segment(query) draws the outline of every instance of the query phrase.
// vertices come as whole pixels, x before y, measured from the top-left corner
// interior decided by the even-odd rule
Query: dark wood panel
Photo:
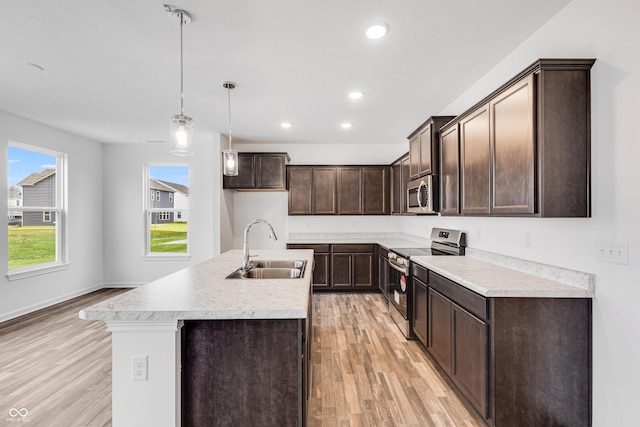
[[[332,247],[332,253],[373,253],[375,249],[375,245],[371,244],[333,244]]]
[[[290,426],[301,426],[305,417],[301,414],[302,372],[301,360],[302,346],[301,340],[303,329],[302,320],[221,320],[217,321],[185,321],[183,329],[182,354],[182,426],[263,426],[267,425]]]
[[[313,287],[330,287],[330,255],[327,253],[315,253],[314,256]]]
[[[313,213],[317,215],[333,215],[337,214],[337,172],[335,167],[315,167],[313,170],[313,186],[312,191],[313,205]]]
[[[531,75],[495,98],[490,104],[491,124],[491,150],[493,157],[492,183],[493,187],[491,212],[495,214],[533,214],[535,210],[535,150],[534,129],[535,125],[534,104],[534,77]]]
[[[434,171],[433,162],[437,157],[433,156],[432,149],[432,132],[433,130],[431,124],[427,124],[418,134],[419,144],[420,149],[419,154],[420,161],[419,166],[419,175],[421,176],[426,174],[437,173],[437,167]]]
[[[429,352],[437,361],[442,369],[450,376],[452,372],[452,324],[451,301],[429,287],[428,292],[428,343],[427,348]]]
[[[443,295],[457,303],[475,315],[483,319],[488,319],[488,304],[486,298],[430,270],[428,278],[428,284]]]
[[[333,288],[348,287],[352,287],[352,279],[353,275],[352,270],[352,255],[348,253],[331,253],[331,284]]]
[[[413,332],[419,340],[426,346],[427,342],[428,325],[427,310],[428,302],[427,285],[423,282],[415,277],[414,276],[412,281],[413,291]]]
[[[373,253],[352,253],[353,273],[353,284],[355,288],[372,288],[377,287],[375,279],[377,271],[374,267],[374,261],[376,260]]]
[[[223,189],[251,189],[256,187],[256,161],[254,153],[238,153],[238,176],[223,176]]]
[[[328,244],[287,244],[287,249],[309,249],[314,250],[314,253],[326,253],[330,252],[330,245]]]
[[[256,156],[257,160],[257,168],[258,172],[257,177],[257,187],[261,189],[285,189],[287,155],[280,153],[262,153]]]
[[[477,318],[457,305],[453,303],[453,353],[452,380],[469,400],[481,416],[488,418],[488,324]]]
[[[420,167],[420,144],[419,137],[417,134],[409,140],[409,164],[408,162],[409,170],[409,180],[415,179],[419,177]]]
[[[440,139],[440,213],[443,215],[460,215],[460,206],[459,202],[460,196],[460,190],[459,186],[460,178],[460,173],[459,140],[458,125],[456,124],[450,128],[442,132]]]
[[[312,203],[313,169],[309,167],[287,167],[288,183],[288,215],[308,215],[312,214]]]
[[[460,122],[460,146],[461,180],[461,213],[466,214],[490,214],[490,174],[491,170],[490,153],[489,116],[489,108],[486,104]]]
[[[592,301],[588,299],[508,298],[495,298],[492,302],[492,326],[493,342],[491,350],[494,358],[495,392],[495,426],[507,426],[516,425],[524,427],[552,426],[581,427],[591,425],[592,393]]]
[[[407,194],[408,184],[410,180],[410,160],[408,156],[401,162],[402,166],[402,177],[403,183],[402,189],[403,195],[401,211],[403,214],[407,214]]]
[[[362,198],[362,167],[340,167],[338,170],[338,215],[360,215],[363,213]]]
[[[402,213],[402,208],[404,201],[404,196],[402,176],[402,165],[400,160],[392,165],[391,170],[390,183],[391,181],[390,188],[391,212],[393,214],[398,214]]]
[[[380,167],[363,167],[362,172],[363,210],[363,214],[368,215],[385,215],[390,213],[389,190],[389,172],[390,168],[386,166]]]

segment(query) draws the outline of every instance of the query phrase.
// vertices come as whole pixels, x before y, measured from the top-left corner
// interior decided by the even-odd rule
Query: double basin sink
[[[240,268],[229,275],[226,279],[289,279],[302,278],[307,261],[291,260],[262,260],[250,263],[249,268],[245,269]]]

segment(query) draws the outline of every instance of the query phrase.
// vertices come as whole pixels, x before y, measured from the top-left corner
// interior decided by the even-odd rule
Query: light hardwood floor
[[[382,296],[375,294],[340,294],[314,294],[312,365],[312,388],[309,404],[308,427],[404,426],[483,426],[482,422],[461,402],[416,341],[407,341],[387,315]],[[77,315],[80,309],[125,291],[121,289],[107,289],[90,294],[5,323],[0,323],[0,425],[21,425],[50,427],[111,426],[111,338],[103,322],[80,320]],[[27,423],[11,421],[9,413],[11,408],[28,410]]]

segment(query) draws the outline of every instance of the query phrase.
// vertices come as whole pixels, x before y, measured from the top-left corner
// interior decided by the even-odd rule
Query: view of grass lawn
[[[16,227],[8,227],[8,268],[11,269],[56,261],[55,246],[55,226],[28,226],[24,227],[18,226]]]
[[[187,238],[187,223],[168,223],[164,224],[150,224],[150,253],[158,252],[185,253],[187,252],[187,246],[186,242],[181,242]],[[180,241],[180,243],[172,243],[172,242]]]

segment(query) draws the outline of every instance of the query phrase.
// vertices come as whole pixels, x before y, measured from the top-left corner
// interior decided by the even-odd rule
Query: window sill
[[[18,280],[22,279],[36,276],[64,270],[68,269],[69,263],[58,263],[54,264],[49,264],[45,266],[28,268],[16,269],[7,273],[7,277],[9,281]]]
[[[148,255],[142,255],[143,261],[187,261],[192,257],[188,254],[158,254]]]

